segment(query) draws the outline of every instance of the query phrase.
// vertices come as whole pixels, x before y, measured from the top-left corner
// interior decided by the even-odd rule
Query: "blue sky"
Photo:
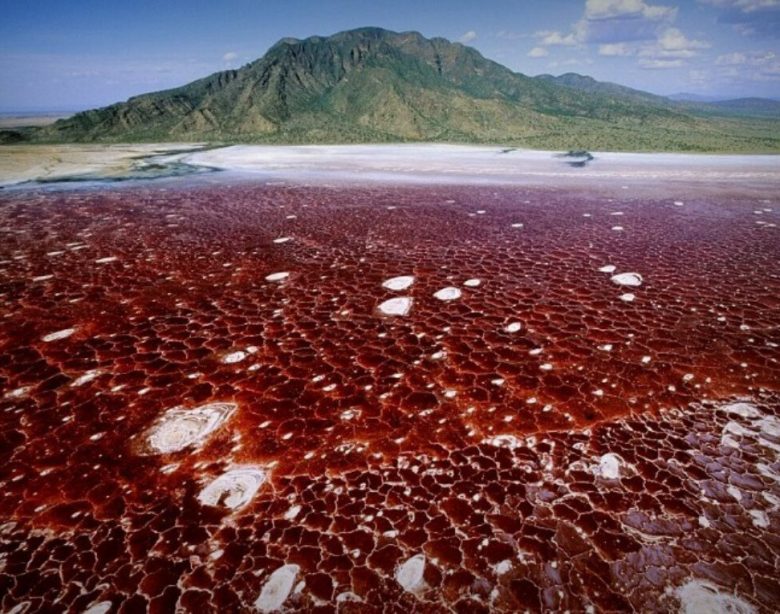
[[[344,29],[372,25],[395,30],[417,30],[428,36],[441,36],[473,46],[486,56],[524,74],[575,72],[661,94],[692,92],[707,95],[780,97],[780,0],[486,0],[478,3],[471,0],[135,0],[121,3],[110,0],[4,0],[0,9],[0,111],[35,110],[74,110],[112,103],[144,92],[176,86],[225,68],[237,67],[260,56],[281,37],[331,34]]]

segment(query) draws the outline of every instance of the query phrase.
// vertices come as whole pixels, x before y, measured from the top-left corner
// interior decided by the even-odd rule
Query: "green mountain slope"
[[[324,142],[378,142],[432,140],[503,143],[533,147],[598,149],[780,151],[780,123],[774,120],[701,117],[663,98],[617,86],[612,89],[575,87],[556,78],[529,78],[487,59],[471,48],[439,38],[427,39],[415,32],[396,33],[376,28],[363,28],[325,37],[281,40],[259,59],[237,70],[222,71],[179,88],[134,97],[123,103],[80,113],[29,134],[34,141],[149,141],[172,140],[285,143]]]

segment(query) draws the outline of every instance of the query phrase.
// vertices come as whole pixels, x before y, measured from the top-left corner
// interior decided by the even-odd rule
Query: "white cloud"
[[[634,50],[626,43],[610,43],[599,45],[598,54],[602,56],[614,57],[621,56],[628,56],[633,54]]]
[[[644,58],[639,61],[639,66],[644,69],[668,69],[683,67],[683,61],[680,59],[660,59]]]
[[[231,52],[224,53],[223,58],[222,58],[224,62],[231,62],[236,59],[238,58],[238,54],[235,52]]]
[[[549,51],[546,48],[537,46],[531,49],[528,53],[528,57],[535,58],[541,58],[549,55]]]
[[[470,30],[462,35],[459,39],[459,42],[466,44],[476,39],[477,38],[477,34],[474,30]]]
[[[586,0],[585,19],[592,20],[623,18],[642,18],[655,21],[667,19],[672,19],[676,16],[677,8],[668,6],[647,4],[644,0]]]
[[[678,28],[667,28],[658,39],[658,45],[661,50],[671,53],[683,51],[690,51],[706,49],[712,46],[706,41],[688,39]]]
[[[577,37],[575,33],[571,33],[566,35],[561,34],[559,31],[539,31],[534,34],[540,39],[539,44],[545,46],[575,46],[578,42]]]

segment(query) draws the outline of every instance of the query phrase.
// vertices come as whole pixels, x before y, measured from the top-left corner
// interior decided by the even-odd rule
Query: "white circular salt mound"
[[[456,287],[446,287],[441,289],[434,293],[434,297],[442,301],[448,301],[455,300],[461,297],[461,290]]]
[[[228,354],[223,357],[222,362],[226,364],[234,364],[243,361],[247,357],[248,353],[243,351],[239,350]]]
[[[621,457],[613,453],[607,453],[600,458],[598,466],[595,469],[595,474],[605,479],[614,480],[620,478],[620,468],[622,460]]]
[[[263,586],[260,594],[254,604],[255,608],[263,613],[269,613],[280,609],[289,596],[294,584],[296,578],[300,570],[299,566],[295,564],[288,564],[279,568],[273,572]]]
[[[616,284],[625,286],[636,287],[641,286],[643,279],[641,275],[637,273],[631,272],[626,273],[622,273],[615,275],[611,276],[611,281]]]
[[[616,266],[614,265],[604,265],[598,269],[599,272],[608,273],[612,273],[616,270]]]
[[[147,442],[152,454],[164,454],[177,452],[206,440],[210,434],[217,430],[232,414],[236,408],[235,403],[211,403],[191,409],[176,407],[169,410],[163,415],[151,429],[147,437]]]
[[[384,315],[393,316],[406,316],[410,311],[413,303],[413,299],[409,297],[397,297],[385,301],[378,306],[378,311]]]
[[[679,614],[755,614],[757,610],[751,604],[731,593],[721,592],[717,586],[707,581],[691,580],[684,585],[676,589],[675,594],[680,601]]]
[[[398,276],[386,280],[382,284],[383,287],[390,290],[397,291],[404,290],[410,287],[414,283],[415,279],[413,276]]]
[[[43,336],[41,339],[44,342],[51,342],[59,340],[66,338],[70,336],[75,332],[76,328],[68,328],[51,333]]]
[[[522,324],[519,322],[512,322],[508,324],[507,325],[504,329],[506,332],[513,333],[520,331],[522,328]]]
[[[278,272],[270,274],[265,277],[266,281],[274,282],[283,280],[289,277],[289,272]]]
[[[102,601],[94,604],[88,607],[82,614],[105,614],[111,609],[112,605],[112,601]]]
[[[467,287],[477,287],[481,284],[481,280],[476,278],[472,279],[470,279],[463,282],[463,285]]]
[[[212,481],[199,493],[198,499],[203,505],[217,506],[224,505],[233,511],[249,503],[266,479],[266,472],[260,467],[249,465],[236,466]]]
[[[425,585],[423,575],[424,573],[426,560],[424,554],[418,554],[407,560],[396,569],[395,578],[405,591],[410,592],[414,592],[420,589]]]

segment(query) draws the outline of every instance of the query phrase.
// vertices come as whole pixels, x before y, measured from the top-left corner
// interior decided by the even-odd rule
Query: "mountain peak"
[[[499,142],[564,149],[627,148],[649,149],[663,137],[689,149],[699,147],[693,118],[669,100],[574,73],[528,78],[482,56],[476,49],[441,38],[427,38],[417,31],[396,32],[377,27],[365,27],[324,36],[281,39],[262,57],[238,69],[219,72],[179,88],[137,96],[123,103],[77,114],[34,133],[38,140],[93,141],[150,141],[173,140],[296,143],[324,142],[441,141]],[[701,136],[714,131],[704,126]],[[718,145],[732,142],[725,136]]]

